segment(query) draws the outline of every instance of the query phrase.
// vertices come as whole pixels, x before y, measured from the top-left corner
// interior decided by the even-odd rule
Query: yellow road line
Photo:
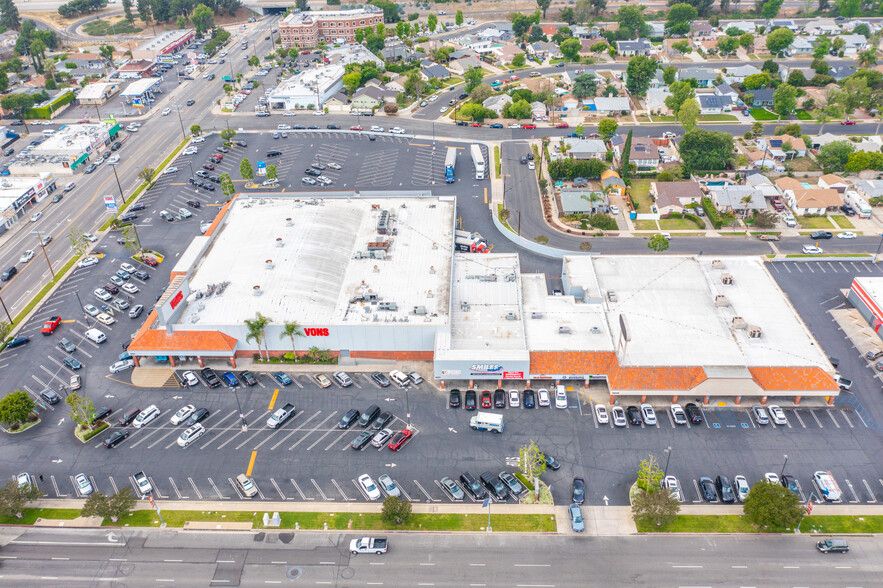
[[[279,391],[279,389],[275,389],[269,405],[268,410],[273,410]]]
[[[486,204],[488,203],[487,196],[487,189],[485,186],[484,191],[484,203]]]
[[[252,474],[253,468],[256,458],[257,451],[253,451],[250,459],[246,474],[246,476],[251,476]]]
[[[70,319],[72,320],[65,320],[59,321],[63,324],[71,323],[75,323],[77,321],[74,319]]]
[[[418,146],[429,147],[432,145],[426,144],[410,143],[411,146]]]

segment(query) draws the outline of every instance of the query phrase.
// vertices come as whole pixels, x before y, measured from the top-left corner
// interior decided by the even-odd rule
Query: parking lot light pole
[[[243,432],[247,432],[248,428],[247,422],[243,413],[238,395],[235,387],[232,387],[233,393],[237,403],[237,406],[239,410],[239,414],[241,422],[241,428]]]
[[[4,300],[3,302],[2,297],[0,297],[0,305],[2,305],[5,312],[9,321],[9,325],[13,325],[14,322],[6,306]]]
[[[673,448],[669,446],[664,450],[667,454],[667,458],[663,474],[663,479],[666,477]]]
[[[780,476],[780,480],[784,475],[784,472],[787,465],[788,459],[788,455],[784,455],[784,461]]]
[[[85,308],[80,298],[78,289],[74,291],[74,292],[80,306],[80,307],[83,311],[84,320],[86,320],[88,325],[88,316],[86,312],[85,313]]]
[[[179,122],[181,127],[182,133],[183,138],[186,139],[187,138],[183,123],[183,121],[181,115],[181,105],[174,105],[177,113],[178,114]]]

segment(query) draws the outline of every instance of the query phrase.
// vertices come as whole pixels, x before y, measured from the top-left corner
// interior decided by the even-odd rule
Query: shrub
[[[710,198],[706,196],[702,200],[702,206],[710,222],[711,222],[715,229],[720,229],[723,225],[723,221],[720,215],[714,206]]]
[[[692,221],[698,228],[703,229],[706,227],[702,219],[697,216],[693,214],[688,213],[684,213],[682,218]]]
[[[591,215],[588,220],[590,225],[596,228],[604,230],[616,230],[618,227],[615,219],[607,214],[599,213]]]

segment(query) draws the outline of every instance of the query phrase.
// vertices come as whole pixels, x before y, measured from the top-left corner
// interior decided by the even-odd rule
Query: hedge
[[[711,222],[715,229],[720,229],[723,225],[723,221],[720,215],[714,206],[710,198],[706,196],[702,200],[702,206],[710,222]]]
[[[60,96],[48,105],[36,107],[33,108],[25,114],[25,118],[38,119],[51,119],[51,115],[61,107],[75,101],[75,94],[71,91],[69,91]]]
[[[683,218],[692,221],[697,227],[701,229],[705,229],[705,225],[703,220],[697,216],[693,214],[687,213],[686,212],[683,214]]]

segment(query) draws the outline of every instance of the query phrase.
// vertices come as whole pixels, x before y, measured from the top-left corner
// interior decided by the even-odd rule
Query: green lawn
[[[750,113],[752,117],[756,120],[761,121],[775,121],[779,120],[778,115],[767,110],[763,108],[752,108]]]
[[[33,525],[38,518],[71,520],[80,516],[80,510],[76,509],[48,509],[26,508],[23,512],[23,518],[19,519],[14,517],[6,516],[0,516],[0,525]]]
[[[647,179],[636,179],[632,181],[631,188],[631,194],[633,201],[637,208],[638,212],[643,213],[649,213],[653,204],[649,194],[651,180]]]
[[[676,118],[671,115],[658,115],[656,116],[652,116],[652,120],[655,122],[676,122]]]
[[[123,17],[121,19],[113,21],[109,19],[107,20],[100,19],[88,22],[83,26],[83,30],[88,34],[92,36],[106,36],[114,34],[129,34],[142,32],[141,28],[134,27],[127,22]]]
[[[636,230],[651,230],[655,231],[659,230],[659,228],[656,221],[652,220],[635,220],[634,223]]]
[[[652,523],[637,522],[637,531],[644,533],[662,532],[673,533],[749,533],[764,532],[740,515],[720,515],[716,516],[702,515],[679,515],[673,523],[659,527]]]
[[[857,516],[853,517],[845,516],[806,516],[800,526],[801,531],[805,532],[809,532],[812,527],[821,527],[823,532],[828,533],[883,533],[883,516],[875,515],[877,516]]]
[[[808,217],[802,216],[797,218],[798,223],[804,228],[819,229],[831,229],[835,228],[833,224],[828,218],[823,216],[815,217]]]
[[[803,109],[797,109],[795,112],[796,117],[800,120],[813,120],[813,117],[807,112]]]
[[[688,219],[680,218],[667,218],[659,220],[659,225],[662,230],[694,230],[698,227],[695,223]]]
[[[839,228],[846,229],[852,229],[855,227],[851,222],[846,216],[842,215],[832,215],[830,218],[837,224]]]
[[[738,121],[738,117],[731,115],[722,114],[718,115],[701,115],[697,118],[699,122],[727,122]]]

